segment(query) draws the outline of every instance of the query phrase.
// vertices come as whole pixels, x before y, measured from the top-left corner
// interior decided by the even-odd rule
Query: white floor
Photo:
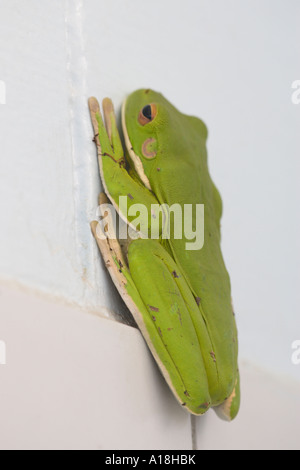
[[[192,449],[192,441],[190,416],[179,406],[171,394],[159,372],[138,330],[128,326],[87,313],[82,310],[53,301],[2,283],[0,287],[0,339],[6,348],[6,365],[0,365],[0,449]],[[298,417],[300,413],[300,385],[277,379],[249,365],[241,364],[243,397],[241,413],[234,423],[223,423],[212,410],[205,416],[197,419],[197,449],[299,449]]]

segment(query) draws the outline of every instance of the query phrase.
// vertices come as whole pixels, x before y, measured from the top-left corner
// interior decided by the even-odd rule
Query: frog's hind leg
[[[204,414],[212,404],[209,388],[206,366],[204,362],[202,349],[203,345],[199,343],[199,334],[198,324],[195,326],[195,318],[201,321],[197,304],[193,295],[184,277],[172,257],[157,240],[145,239],[139,239],[132,242],[129,247],[128,256],[129,268],[134,284],[145,307],[140,316],[138,323],[142,324],[141,328],[147,341],[145,330],[150,338],[149,346],[171,388],[182,405],[195,414]],[[201,329],[206,332],[204,321]],[[206,339],[202,337],[205,344]],[[210,356],[213,367],[215,367]]]
[[[123,254],[118,241],[113,235],[110,228],[106,227],[108,238],[99,237],[99,231],[98,222],[92,222],[92,230],[112,279],[133,316],[145,339],[165,378],[177,399],[186,409],[195,414],[203,414],[211,405],[207,376],[196,331],[191,316],[191,308],[197,310],[197,304],[184,279],[172,258],[157,241],[140,239],[132,241],[129,246],[128,261]]]

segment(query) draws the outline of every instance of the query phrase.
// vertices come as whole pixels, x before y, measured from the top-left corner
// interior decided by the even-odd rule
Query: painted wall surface
[[[293,347],[300,338],[300,275],[299,164],[300,81],[299,49],[300,35],[299,25],[300,5],[299,0],[226,0],[172,0],[145,2],[134,0],[64,0],[41,1],[2,0],[0,20],[0,207],[1,219],[0,244],[0,280],[24,286],[34,291],[74,305],[74,329],[88,320],[90,312],[115,320],[128,321],[128,313],[104,269],[88,225],[95,216],[100,183],[87,102],[88,96],[111,97],[118,112],[124,98],[136,88],[149,87],[161,92],[183,112],[201,117],[209,128],[208,152],[211,174],[222,195],[224,206],[222,225],[222,248],[232,282],[234,306],[239,328],[241,363],[249,363],[276,377],[283,390],[291,382],[296,391],[300,383],[300,365],[292,361]],[[277,395],[268,399],[273,377],[260,386],[265,374],[259,373],[247,382],[245,396],[264,390],[264,409],[267,416],[271,416],[271,403],[277,408]],[[110,322],[108,337],[115,344],[114,332],[123,327],[129,351],[133,333],[136,348],[143,350],[144,345],[130,327]],[[4,332],[13,336],[11,319],[17,312],[4,308],[0,308],[0,341],[5,341]],[[190,425],[185,423],[178,442],[190,442]],[[30,302],[24,299],[22,314],[33,320]],[[44,327],[38,320],[36,330],[29,332],[36,341]],[[86,326],[86,335],[82,339],[82,349],[89,345],[88,331],[91,326]],[[14,419],[11,434],[5,445],[14,447]],[[116,368],[115,348],[109,348],[109,356]],[[0,362],[0,381],[5,381],[3,371],[9,368]],[[198,444],[200,448],[212,446],[207,437]],[[300,412],[296,392],[291,394],[295,408]],[[153,373],[150,365],[145,379],[150,383]],[[53,306],[53,321],[60,321]],[[95,318],[101,331],[104,320]],[[110,441],[102,445],[113,446],[114,431]],[[245,414],[240,425],[248,426]],[[201,424],[201,437],[205,433],[205,425]],[[166,410],[165,420],[173,412]],[[11,393],[8,386],[6,400]]]

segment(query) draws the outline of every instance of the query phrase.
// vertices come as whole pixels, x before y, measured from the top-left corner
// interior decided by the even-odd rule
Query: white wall
[[[150,87],[160,91],[182,111],[202,117],[208,126],[210,134],[208,145],[211,173],[222,194],[225,209],[222,223],[224,256],[232,279],[234,302],[239,329],[241,359],[277,376],[280,384],[292,380],[297,391],[300,380],[300,365],[291,364],[292,342],[300,338],[299,293],[300,232],[299,211],[299,128],[300,106],[292,103],[292,83],[300,77],[299,54],[299,27],[300,3],[296,0],[226,0],[179,0],[143,2],[136,0],[100,0],[38,1],[2,0],[0,22],[0,210],[1,216],[0,247],[0,279],[23,285],[81,308],[81,316],[91,311],[110,318],[126,316],[126,311],[102,266],[97,249],[90,234],[89,222],[94,216],[100,186],[91,126],[87,108],[87,98],[92,95],[112,98],[118,110],[126,95],[137,88]],[[2,333],[10,322],[7,311],[1,309],[0,340],[5,340]],[[252,383],[252,389],[259,394],[261,374]],[[266,393],[264,406],[271,413]],[[24,299],[24,316],[30,310]]]

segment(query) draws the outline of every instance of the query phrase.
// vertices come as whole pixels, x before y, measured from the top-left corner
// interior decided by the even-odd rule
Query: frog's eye
[[[140,112],[138,118],[138,122],[143,126],[152,121],[156,116],[157,112],[157,108],[155,104],[149,104],[145,106],[144,106],[142,110]]]

